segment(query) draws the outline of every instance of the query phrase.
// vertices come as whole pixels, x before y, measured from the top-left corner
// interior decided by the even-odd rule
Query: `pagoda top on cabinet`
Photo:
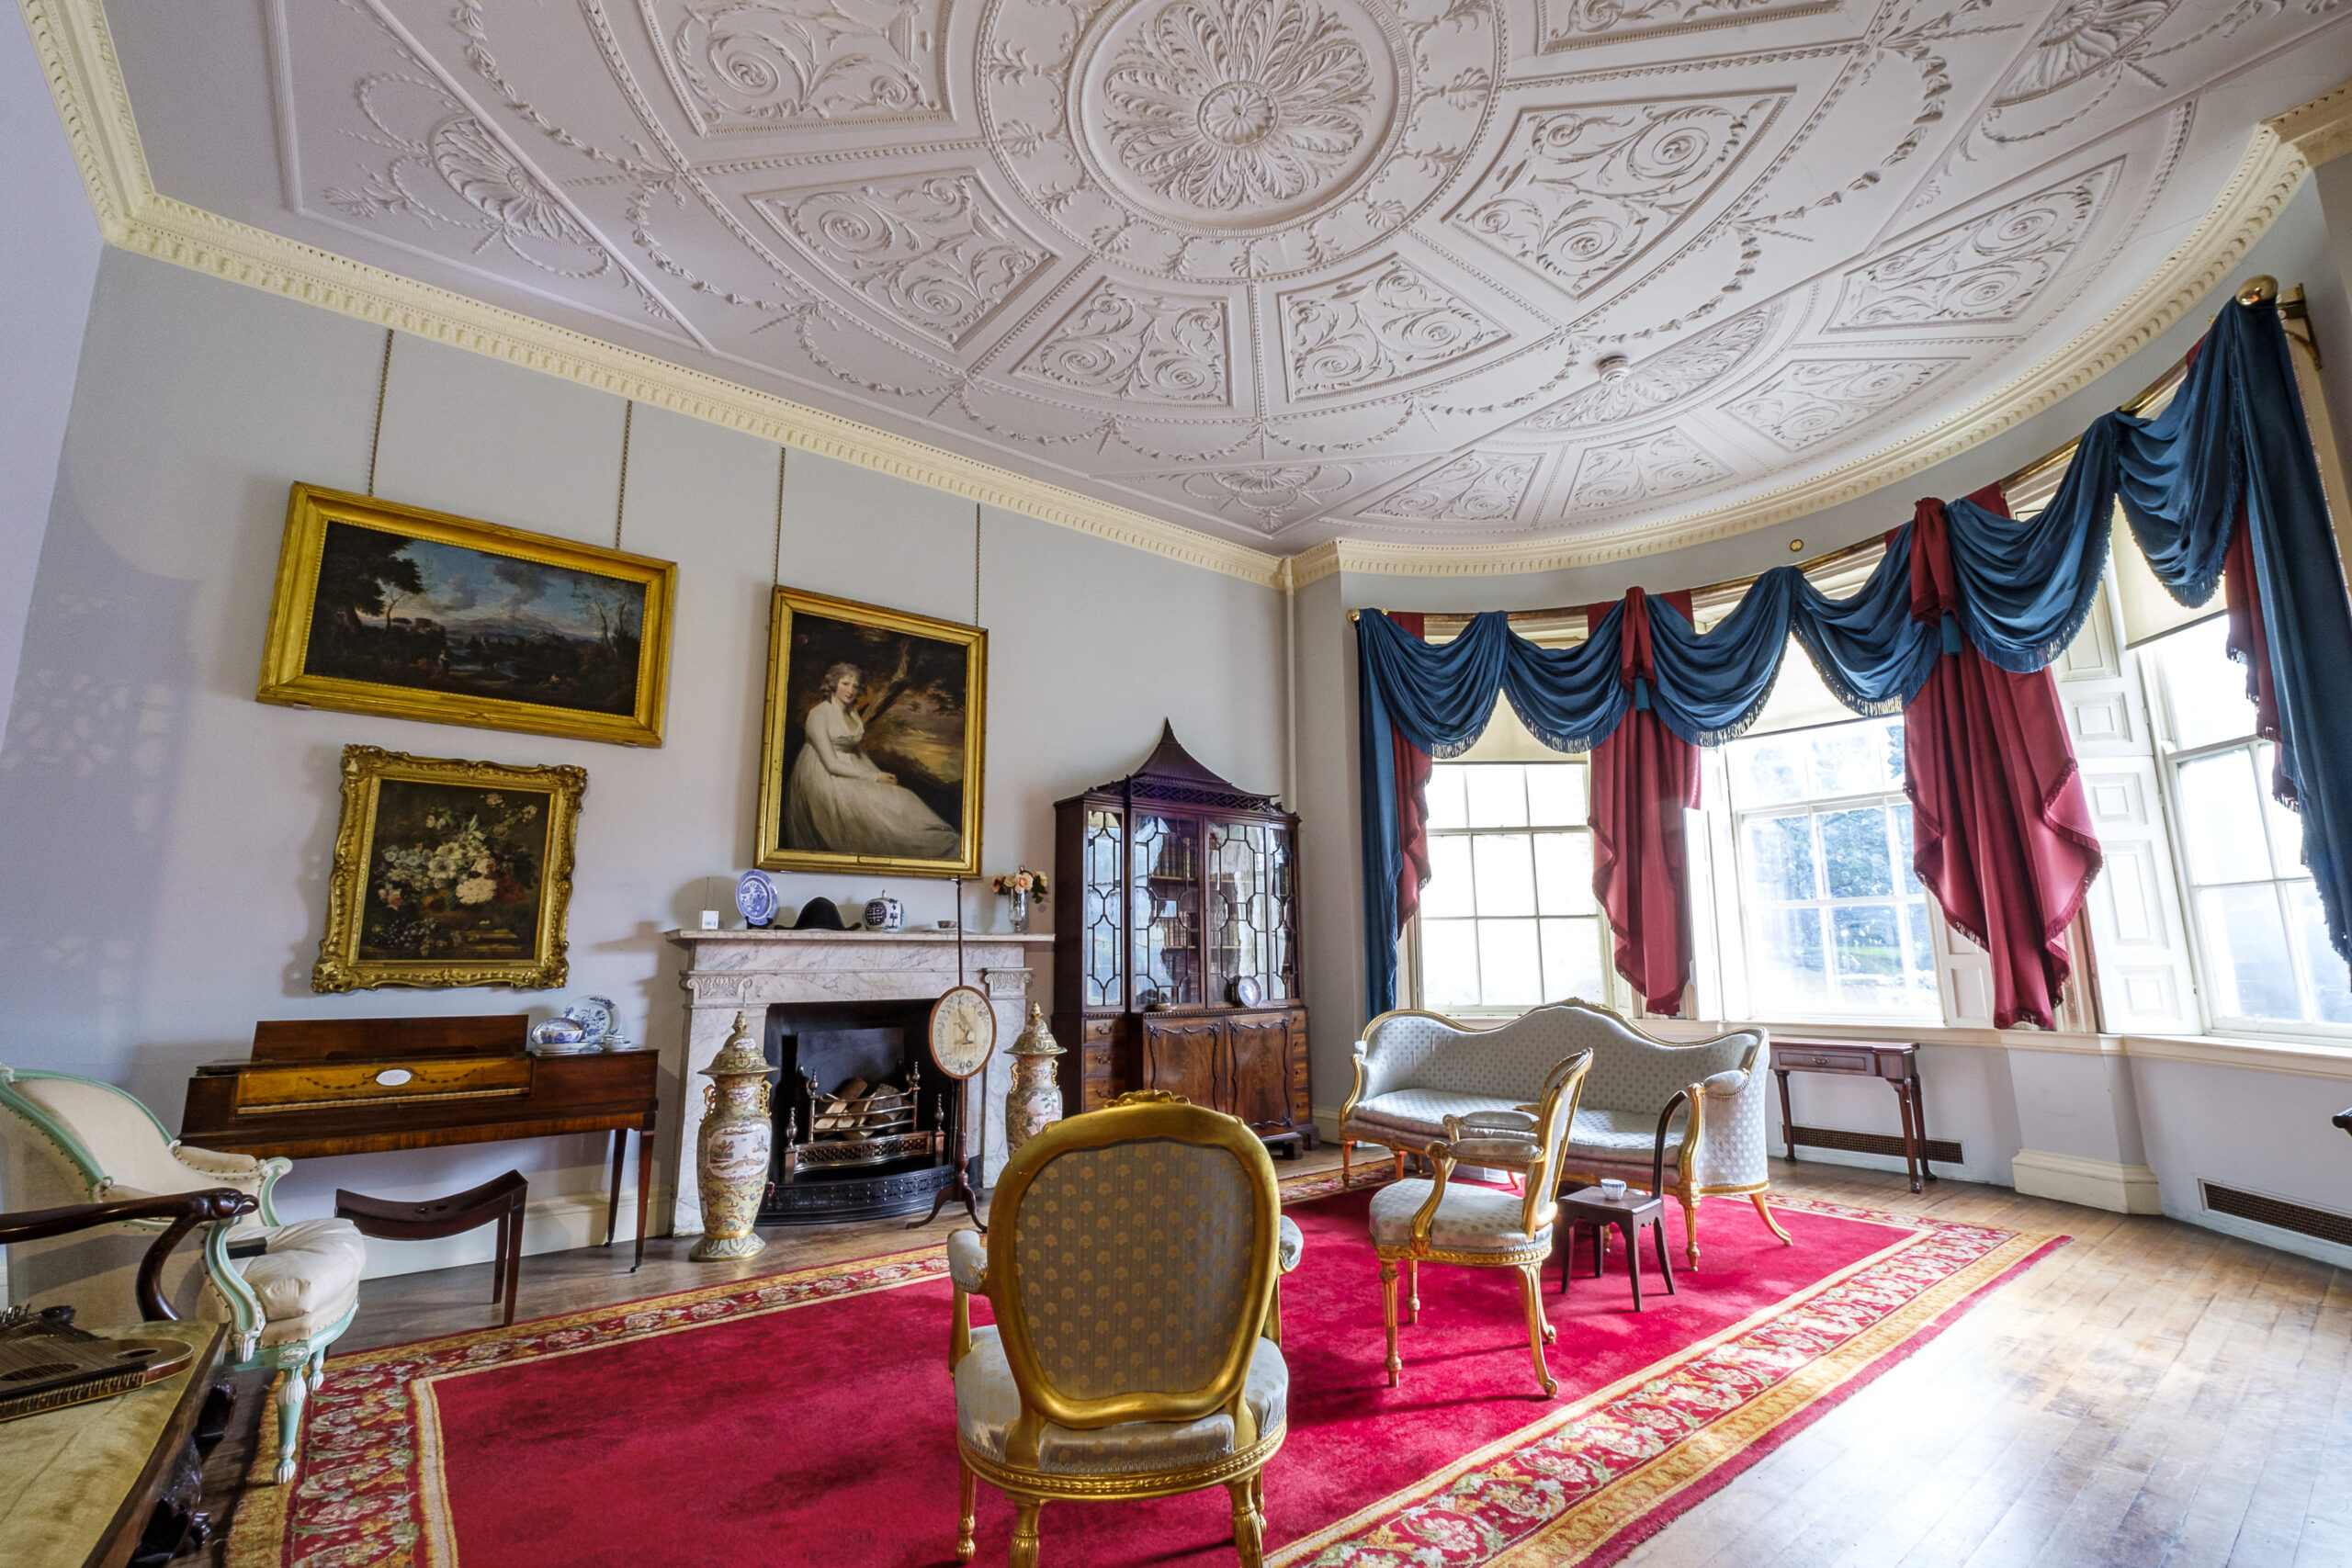
[[[1133,774],[1095,786],[1089,794],[1128,794],[1136,801],[1157,801],[1221,809],[1280,814],[1284,809],[1278,795],[1255,794],[1240,789],[1192,757],[1174,736],[1171,723],[1164,720],[1162,733],[1152,753]]]

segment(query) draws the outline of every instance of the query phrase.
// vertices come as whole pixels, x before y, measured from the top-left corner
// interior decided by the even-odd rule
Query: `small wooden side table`
[[[1605,1274],[1605,1241],[1609,1229],[1620,1230],[1625,1239],[1625,1253],[1634,1311],[1642,1311],[1642,1290],[1637,1243],[1642,1227],[1652,1227],[1659,1266],[1669,1294],[1678,1293],[1663,1231],[1664,1200],[1655,1194],[1638,1195],[1629,1191],[1612,1203],[1598,1186],[1588,1186],[1557,1197],[1557,1243],[1561,1262],[1561,1292],[1567,1292],[1572,1258],[1578,1232],[1589,1227],[1592,1234],[1595,1280]]]
[[[1887,1081],[1897,1096],[1903,1128],[1904,1156],[1912,1191],[1923,1191],[1923,1179],[1935,1179],[1928,1161],[1928,1137],[1916,1043],[1786,1038],[1771,1042],[1771,1068],[1778,1081],[1784,1142],[1792,1160],[1800,1141],[1791,1111],[1788,1082],[1791,1072],[1872,1077]]]

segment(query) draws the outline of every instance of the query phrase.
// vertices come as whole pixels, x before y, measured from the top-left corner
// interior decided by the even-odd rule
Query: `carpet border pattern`
[[[1551,1413],[1349,1517],[1267,1553],[1272,1568],[1603,1568],[1945,1327],[1977,1299],[2067,1239],[1774,1195],[1775,1207],[1889,1225],[1908,1233],[1882,1251],[1629,1378]],[[441,1568],[457,1561],[436,1484],[438,1433],[426,1391],[437,1380],[517,1360],[539,1359],[933,1280],[946,1273],[944,1243],[713,1285],[541,1319],[335,1356],[311,1406],[302,1469],[288,1486],[267,1484],[276,1450],[274,1401],[266,1404],[254,1472],[232,1517],[227,1568]],[[1382,1167],[1358,1172],[1351,1184],[1334,1170],[1283,1180],[1286,1205],[1385,1182]]]

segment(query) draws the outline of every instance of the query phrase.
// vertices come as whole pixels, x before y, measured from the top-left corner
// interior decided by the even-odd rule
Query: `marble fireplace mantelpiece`
[[[739,1010],[756,1021],[771,1004],[903,999],[938,996],[960,982],[956,933],[930,931],[888,933],[747,929],[728,931],[673,930],[664,934],[687,953],[680,982],[686,994],[688,1015],[676,1125],[684,1132],[672,1171],[675,1232],[689,1235],[702,1230],[693,1172],[694,1130],[702,1117],[696,1074],[717,1055]],[[1011,1081],[1010,1045],[1023,1025],[1032,987],[1031,953],[1051,949],[1051,934],[966,933],[961,942],[961,982],[981,988],[990,1000],[999,1031],[998,1050],[966,1100],[967,1150],[983,1155],[983,1182],[992,1184],[1006,1157],[1001,1136],[982,1136],[1001,1129],[1003,1101]]]

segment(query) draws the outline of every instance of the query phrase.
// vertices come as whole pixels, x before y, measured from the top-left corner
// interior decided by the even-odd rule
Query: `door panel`
[[[1146,1088],[1177,1094],[1195,1104],[1220,1110],[1225,1110],[1222,1065],[1224,1025],[1216,1018],[1166,1021],[1147,1017],[1144,1071]]]
[[[1291,1125],[1290,1026],[1286,1013],[1237,1015],[1227,1021],[1231,1057],[1231,1104],[1225,1109],[1254,1127]]]

